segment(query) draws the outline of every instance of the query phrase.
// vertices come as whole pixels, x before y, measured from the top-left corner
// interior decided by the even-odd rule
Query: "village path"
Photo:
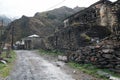
[[[46,58],[41,56],[41,55],[38,54],[38,51],[34,51],[22,50],[17,50],[19,51],[15,51],[17,55],[17,60],[13,70],[10,75],[6,80],[98,80],[100,79],[96,79],[88,75],[81,73],[79,73],[73,74],[73,70],[75,69],[69,69],[69,68],[64,66],[63,68],[62,66],[66,63],[64,63],[57,61],[50,61],[51,59]],[[61,68],[60,66],[56,65],[57,64],[61,65]]]
[[[69,75],[68,75],[58,67],[50,63],[46,60],[37,54],[36,55],[36,51],[29,51],[19,50],[21,51],[16,51],[17,55],[17,59],[18,59],[16,63],[16,65],[10,76],[9,76],[7,80],[75,80]]]

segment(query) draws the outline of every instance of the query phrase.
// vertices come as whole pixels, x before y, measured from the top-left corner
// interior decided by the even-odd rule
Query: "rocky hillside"
[[[63,20],[67,17],[75,13],[79,10],[83,9],[83,7],[81,8],[79,7],[75,8],[75,11],[74,9],[63,6],[63,7],[58,8],[50,11],[42,12],[43,13],[37,12],[33,17],[29,17],[23,16],[21,18],[14,21],[10,24],[7,32],[9,31],[10,34],[12,30],[11,30],[12,28],[10,27],[14,27],[14,35],[15,41],[28,36],[33,34],[37,34],[42,37],[48,36],[49,35],[53,33],[59,29],[61,29],[63,26]]]
[[[50,11],[39,13],[39,12],[35,14],[35,16],[34,17],[39,19],[42,15],[43,16],[49,19],[56,19],[63,20],[67,17],[79,11],[84,9],[84,7],[76,7],[72,9],[73,8],[69,8],[65,6],[61,7]]]

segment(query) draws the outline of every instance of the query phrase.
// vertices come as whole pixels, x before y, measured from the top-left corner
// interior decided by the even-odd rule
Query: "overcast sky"
[[[33,16],[36,12],[41,12],[49,10],[63,6],[65,6],[73,8],[77,6],[82,7],[87,7],[94,3],[95,2],[99,1],[97,0],[0,0],[0,15],[3,14],[1,15],[6,15],[12,17],[17,17],[15,16],[20,17],[23,15],[29,16]],[[109,0],[112,1],[117,1],[115,0]]]

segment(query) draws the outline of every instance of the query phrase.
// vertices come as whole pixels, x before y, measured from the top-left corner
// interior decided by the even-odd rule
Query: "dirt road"
[[[7,80],[74,80],[71,76],[67,74],[58,67],[50,63],[46,60],[45,60],[34,51],[26,51],[20,50],[22,51],[16,51],[18,59],[16,63],[16,65],[10,76],[9,76]]]
[[[38,53],[37,55],[38,51],[34,51],[22,50],[18,50],[20,51],[15,51],[17,55],[17,60],[14,68],[10,75],[6,80],[101,80],[99,79],[93,78],[92,76],[85,74],[84,73],[79,71],[75,71],[75,72],[74,74],[74,69],[71,68],[65,65],[65,63],[55,60],[54,61],[54,57],[41,57]]]

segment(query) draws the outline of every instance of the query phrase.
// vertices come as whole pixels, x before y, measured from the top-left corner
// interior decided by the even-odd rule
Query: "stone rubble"
[[[95,65],[100,68],[106,68],[116,72],[120,73],[120,41],[117,41],[117,39],[115,40],[111,40],[112,39],[108,40],[104,40],[98,44],[94,46],[80,47],[82,48],[76,51],[74,51],[70,53],[69,52],[68,59],[79,63],[91,63]]]

